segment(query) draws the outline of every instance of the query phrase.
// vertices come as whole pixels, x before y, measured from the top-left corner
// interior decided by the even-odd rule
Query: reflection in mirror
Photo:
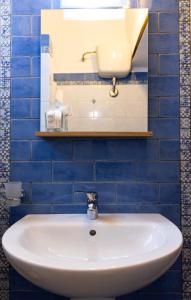
[[[147,78],[148,72],[148,9],[113,8],[91,9],[75,9],[43,10],[41,17],[41,131],[89,131],[96,132],[105,131],[110,132],[125,131],[139,132],[148,131],[148,82]]]

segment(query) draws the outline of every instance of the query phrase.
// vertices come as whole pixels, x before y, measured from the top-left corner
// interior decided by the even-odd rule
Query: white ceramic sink
[[[26,278],[35,284],[47,290],[64,296],[82,298],[93,298],[114,297],[132,292],[145,286],[153,281],[163,274],[175,261],[180,253],[182,245],[182,235],[178,228],[166,218],[158,214],[101,214],[96,221],[88,220],[86,215],[69,215],[28,215],[9,228],[5,233],[2,240],[4,250],[7,257],[12,266],[21,274]],[[95,230],[96,234],[92,237],[89,230]]]

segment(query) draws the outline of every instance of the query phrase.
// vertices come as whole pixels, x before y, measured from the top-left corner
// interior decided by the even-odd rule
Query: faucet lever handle
[[[93,203],[97,202],[97,192],[88,192],[86,193],[87,197],[87,201]]]

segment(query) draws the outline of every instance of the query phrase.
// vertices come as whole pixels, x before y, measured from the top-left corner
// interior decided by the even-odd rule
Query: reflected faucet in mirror
[[[139,15],[135,25],[134,34],[128,35],[120,41],[114,39],[109,43],[104,43],[97,46],[95,51],[87,51],[82,54],[81,61],[84,62],[87,55],[96,54],[97,60],[97,70],[99,76],[103,78],[112,78],[112,87],[109,93],[111,97],[116,97],[118,94],[118,90],[116,86],[117,79],[127,77],[131,71],[132,67],[132,62],[134,58],[143,35],[145,30],[148,23],[148,15],[147,11],[142,10],[144,11],[140,11],[140,15]]]
[[[84,62],[87,55],[92,54],[96,54],[96,51],[86,51],[88,52],[84,52],[81,58],[81,61]]]

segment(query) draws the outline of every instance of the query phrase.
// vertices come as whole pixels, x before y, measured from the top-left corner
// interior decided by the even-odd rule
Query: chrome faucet
[[[96,192],[88,192],[86,193],[87,197],[87,215],[88,219],[93,220],[97,219],[98,217],[98,197]]]

